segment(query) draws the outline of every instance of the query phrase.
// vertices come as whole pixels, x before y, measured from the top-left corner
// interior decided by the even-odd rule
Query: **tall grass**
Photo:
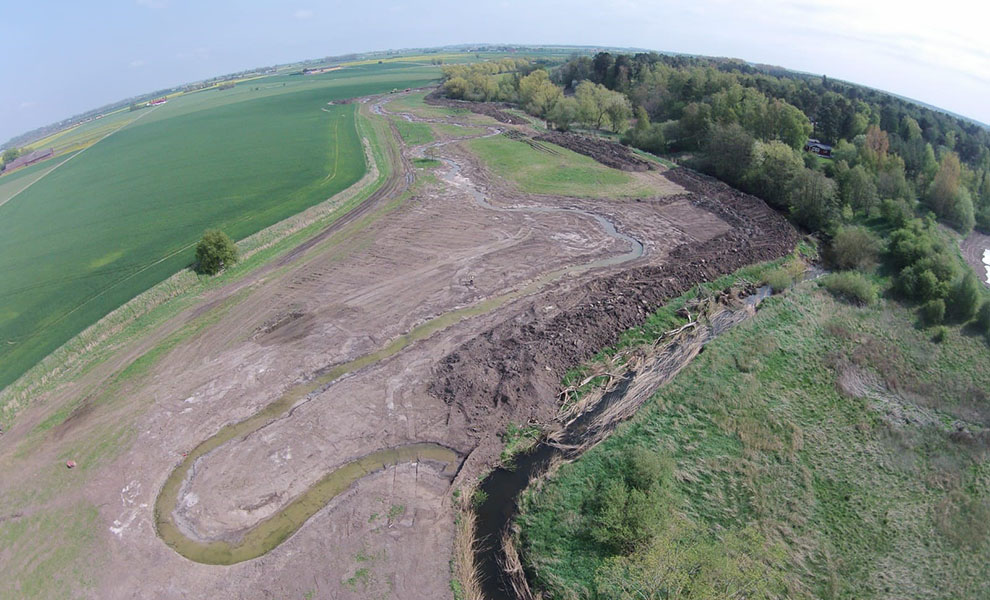
[[[766,595],[753,592],[747,597],[806,597],[975,597],[989,584],[984,567],[990,544],[977,515],[990,514],[990,455],[982,424],[990,421],[990,360],[981,336],[951,335],[934,344],[927,331],[916,328],[911,310],[894,302],[880,301],[866,308],[837,301],[813,282],[804,282],[785,295],[769,298],[755,318],[725,333],[611,437],[523,496],[520,525],[524,562],[545,597],[592,598],[641,576],[659,577],[661,565],[686,564],[668,575],[669,582],[689,580],[696,587],[705,582],[690,574],[724,577],[724,559],[735,556],[737,572],[773,583]],[[671,458],[674,464],[669,490],[673,507],[657,519],[661,533],[674,523],[691,536],[656,537],[653,542],[615,552],[593,541],[602,483],[615,476],[615,458],[635,448]],[[847,387],[861,391],[845,394],[842,382],[876,372],[878,384]],[[687,554],[667,556],[673,546]],[[739,539],[749,550],[739,555]]]

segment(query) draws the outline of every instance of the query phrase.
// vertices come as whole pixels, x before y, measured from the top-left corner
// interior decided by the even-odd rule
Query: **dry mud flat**
[[[981,282],[990,287],[990,236],[974,230],[961,244],[961,250],[964,257],[967,262],[974,270]]]
[[[463,167],[457,178],[428,178],[403,197],[412,172],[406,157],[398,161],[392,182],[354,217],[254,279],[208,293],[199,307],[176,316],[172,325],[190,322],[199,314],[213,315],[207,327],[166,354],[124,401],[87,412],[59,431],[60,443],[70,443],[118,421],[135,421],[133,443],[107,464],[86,473],[87,481],[60,501],[82,499],[99,507],[99,566],[91,596],[102,598],[442,598],[451,596],[449,565],[454,526],[449,477],[429,463],[403,463],[362,479],[315,514],[294,535],[261,557],[229,566],[205,565],[182,558],[155,535],[153,509],[158,491],[185,454],[226,425],[241,421],[331,369],[398,343],[397,350],[321,386],[286,413],[245,436],[231,440],[198,459],[182,487],[175,521],[192,541],[235,541],[340,466],[374,451],[417,442],[434,442],[471,457],[459,476],[471,478],[498,455],[498,435],[506,423],[552,417],[557,385],[564,370],[606,345],[670,297],[698,283],[756,261],[778,258],[792,248],[797,236],[787,223],[760,201],[684,170],[635,174],[657,178],[658,197],[609,201],[523,195],[491,177],[457,145],[435,147],[437,156]],[[597,213],[643,243],[645,255],[629,263],[584,271],[579,267],[628,253],[630,245],[603,228],[601,221],[579,211]],[[59,394],[83,396],[113,374],[97,369]],[[55,442],[31,455],[40,471],[56,460]],[[577,209],[566,211],[523,210],[526,206]],[[403,337],[422,329],[422,338]]]

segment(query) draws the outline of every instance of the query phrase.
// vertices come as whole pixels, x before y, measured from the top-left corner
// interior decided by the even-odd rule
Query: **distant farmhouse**
[[[832,155],[832,146],[823,143],[816,139],[809,139],[804,146],[804,150],[830,159]]]
[[[48,149],[37,150],[28,154],[21,156],[6,164],[4,170],[9,171],[24,166],[30,165],[52,157],[54,156],[54,148],[46,148]]]

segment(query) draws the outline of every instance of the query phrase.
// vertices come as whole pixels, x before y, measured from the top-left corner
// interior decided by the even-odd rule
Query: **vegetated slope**
[[[754,319],[722,336],[612,437],[523,497],[520,525],[528,573],[548,597],[621,597],[621,590],[682,586],[698,595],[717,582],[727,590],[750,584],[748,597],[984,598],[990,589],[986,564],[990,551],[990,464],[987,460],[990,376],[984,339],[953,330],[940,345],[914,327],[910,310],[892,301],[861,309],[834,300],[810,281],[780,297],[771,298]],[[652,464],[658,487],[640,493],[634,475]],[[618,536],[642,541],[618,549],[603,542]],[[646,493],[647,505],[632,496]]]
[[[496,174],[514,183],[524,192],[542,194],[557,194],[584,197],[651,196],[655,193],[650,186],[636,179],[628,173],[607,167],[588,157],[559,146],[544,142],[535,142],[531,144],[502,135],[471,140],[468,145]]]
[[[205,228],[220,227],[237,240],[331,196],[360,179],[365,168],[362,146],[355,130],[353,105],[326,105],[330,100],[389,90],[399,82],[423,83],[431,74],[369,67],[343,77],[345,85],[325,75],[322,83],[293,76],[291,82],[260,80],[232,90],[229,98],[214,90],[175,99],[128,127],[121,129],[41,180],[0,209],[0,387],[5,386],[48,353],[116,307],[192,261],[192,246]]]

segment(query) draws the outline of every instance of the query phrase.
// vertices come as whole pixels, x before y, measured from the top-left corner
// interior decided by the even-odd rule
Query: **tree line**
[[[759,68],[734,60],[646,54],[577,56],[554,68],[511,60],[444,68],[444,93],[455,98],[512,102],[561,131],[577,126],[620,133],[623,143],[657,154],[678,154],[683,162],[757,196],[789,215],[794,222],[825,237],[833,256],[851,255],[858,266],[882,259],[895,273],[895,290],[923,304],[926,322],[935,323],[951,317],[963,321],[978,316],[981,327],[990,333],[990,306],[982,306],[978,280],[958,269],[958,262],[943,242],[929,213],[965,235],[975,227],[990,233],[990,131],[974,124],[870,89],[768,67]],[[802,150],[811,136],[834,144],[832,160],[825,160]],[[876,233],[891,239],[884,251]]]

